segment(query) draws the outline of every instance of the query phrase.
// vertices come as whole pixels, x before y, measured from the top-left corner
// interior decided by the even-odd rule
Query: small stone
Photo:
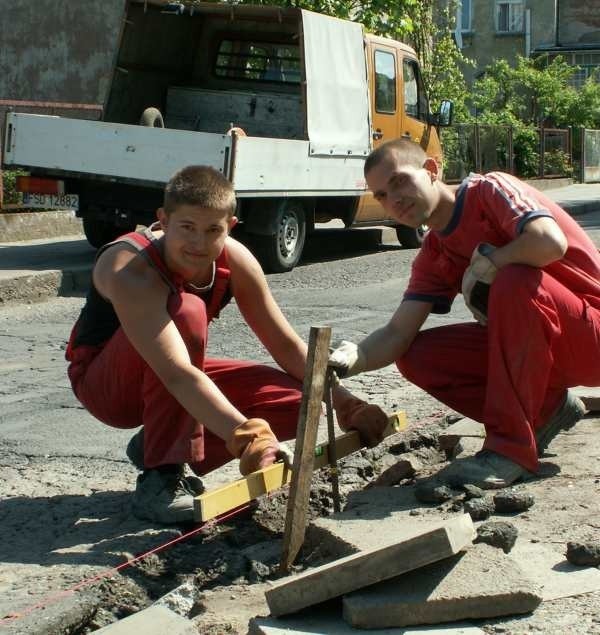
[[[453,498],[453,493],[451,489],[444,485],[433,482],[431,483],[425,482],[418,485],[415,489],[415,497],[421,502],[438,504],[444,502]]]
[[[480,525],[477,529],[477,535],[474,541],[476,543],[484,543],[494,547],[503,549],[504,553],[509,553],[516,541],[518,533],[517,528],[511,523],[503,521],[491,521]]]
[[[530,508],[534,503],[534,499],[533,495],[524,492],[511,489],[507,489],[497,493],[494,497],[495,510],[500,513],[521,512]]]
[[[596,566],[600,565],[600,541],[589,541],[584,543],[572,542],[567,542],[567,548],[566,559],[572,564],[579,566]]]
[[[465,512],[469,514],[473,520],[486,520],[494,511],[494,504],[491,498],[483,497],[485,498],[476,498],[466,501],[463,508]]]
[[[477,498],[484,498],[485,494],[484,490],[474,485],[470,484],[464,484],[462,487],[465,493],[466,500]]]

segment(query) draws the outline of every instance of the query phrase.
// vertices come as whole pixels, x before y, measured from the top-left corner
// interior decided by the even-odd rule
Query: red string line
[[[22,618],[36,610],[44,608],[70,595],[84,587],[89,586],[100,580],[111,576],[141,560],[151,555],[159,552],[179,542],[189,538],[211,525],[217,524],[249,508],[250,504],[236,508],[237,509],[216,519],[212,519],[188,532],[120,564],[97,575],[83,580],[72,587],[62,591],[54,595],[49,596],[40,602],[27,608],[20,612],[7,616],[0,620],[0,626],[8,624]]]

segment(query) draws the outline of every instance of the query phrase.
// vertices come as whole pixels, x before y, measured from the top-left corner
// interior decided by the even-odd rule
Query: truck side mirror
[[[454,103],[450,100],[443,100],[440,105],[437,121],[438,126],[445,127],[450,126],[452,122]]]

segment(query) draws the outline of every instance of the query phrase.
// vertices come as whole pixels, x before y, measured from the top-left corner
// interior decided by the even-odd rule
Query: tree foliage
[[[569,65],[559,56],[549,62],[546,56],[533,59],[518,56],[516,64],[513,68],[506,60],[497,60],[485,69],[484,75],[474,83],[473,104],[476,109],[478,120],[486,123],[507,124],[513,125],[519,123],[526,125],[553,127],[579,126],[600,127],[600,84],[592,78],[588,79],[581,89],[572,87],[571,80],[577,68]]]
[[[368,32],[406,42],[413,45],[419,57],[423,73],[423,77],[433,109],[437,109],[442,99],[452,99],[455,103],[455,112],[458,119],[466,120],[469,116],[466,104],[467,88],[459,65],[470,63],[456,47],[452,35],[454,27],[456,0],[449,0],[445,9],[439,13],[435,10],[440,4],[435,0],[343,0],[237,0],[233,3],[248,4],[265,4],[306,9],[332,16],[356,21],[362,23]]]

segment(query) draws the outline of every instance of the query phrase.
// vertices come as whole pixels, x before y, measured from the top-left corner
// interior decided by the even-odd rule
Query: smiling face
[[[389,215],[402,224],[410,227],[417,228],[424,224],[433,226],[435,222],[432,217],[440,199],[437,183],[438,168],[436,162],[432,159],[426,159],[422,167],[404,161],[397,150],[390,149],[381,160],[371,167],[366,175],[366,181],[375,198]]]
[[[203,283],[209,279],[212,272],[212,264],[222,252],[227,236],[238,220],[226,211],[187,204],[181,204],[168,214],[160,207],[157,215],[164,233],[163,243],[165,260],[169,270],[180,275],[187,281]]]

